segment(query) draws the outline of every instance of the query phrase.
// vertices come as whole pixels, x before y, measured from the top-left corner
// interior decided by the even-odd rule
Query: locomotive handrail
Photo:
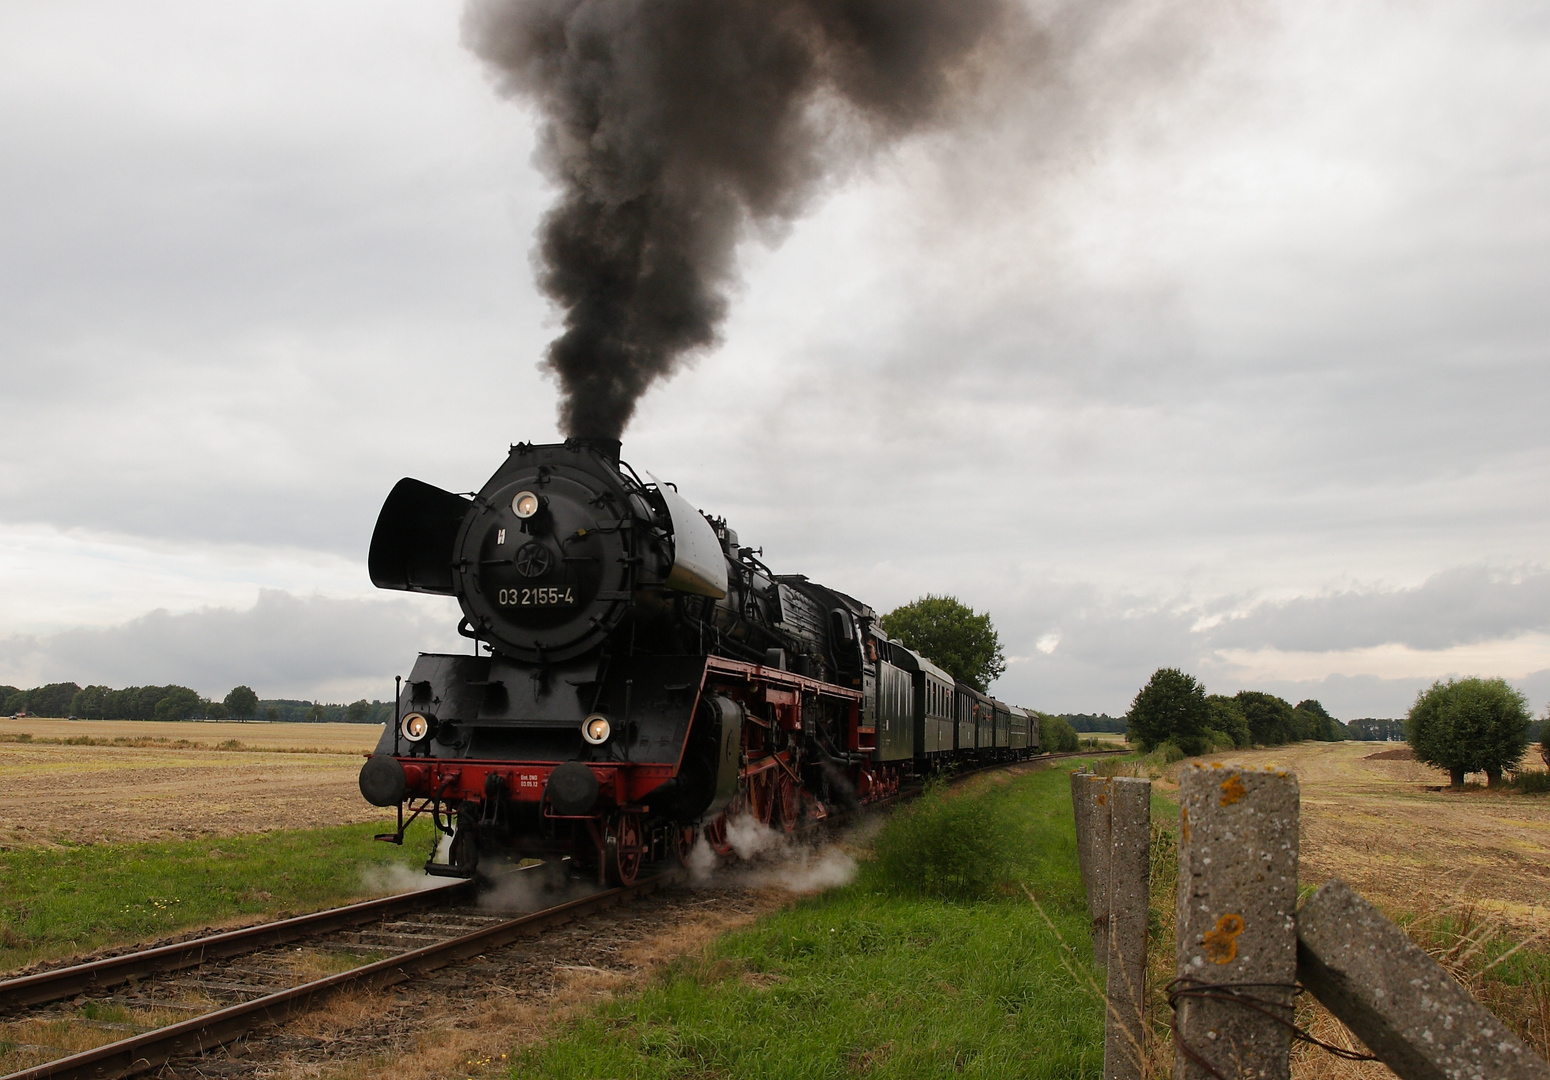
[[[789,689],[798,689],[819,695],[851,701],[860,701],[863,696],[862,691],[840,686],[785,670],[719,656],[711,655],[706,658],[707,670],[759,679],[776,684],[782,684]]]

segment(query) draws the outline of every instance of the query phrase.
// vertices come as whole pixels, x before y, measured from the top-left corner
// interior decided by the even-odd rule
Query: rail
[[[0,1080],[112,1080],[155,1068],[178,1056],[205,1052],[235,1040],[255,1028],[305,1012],[314,1000],[347,988],[378,989],[503,946],[518,939],[654,891],[677,880],[681,873],[674,869],[626,887],[615,888],[492,925],[458,937],[404,953],[109,1044],[10,1074]],[[459,882],[438,893],[443,898],[469,883]]]
[[[64,999],[83,992],[105,990],[147,975],[173,972],[311,936],[367,923],[381,918],[466,898],[473,890],[473,881],[460,881],[419,890],[159,947],[0,981],[0,1014],[17,1008]]]

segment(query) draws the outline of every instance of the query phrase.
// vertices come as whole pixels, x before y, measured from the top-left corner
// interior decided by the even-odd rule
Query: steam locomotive
[[[618,441],[573,438],[557,445],[518,444],[477,494],[467,498],[406,477],[393,488],[380,512],[368,554],[371,580],[380,588],[456,596],[464,613],[458,631],[471,642],[467,654],[421,654],[398,690],[394,722],[360,772],[360,791],[371,804],[398,809],[397,843],[414,817],[428,813],[446,842],[426,866],[431,873],[472,877],[483,854],[562,860],[603,882],[629,884],[648,860],[685,855],[702,834],[721,854],[730,852],[726,823],[742,814],[791,833],[832,814],[894,794],[903,779],[963,758],[1012,760],[1038,752],[1038,725],[1028,713],[986,697],[883,633],[870,606],[801,576],[774,574],[722,519],[702,515],[669,483],[642,478],[620,459]]]

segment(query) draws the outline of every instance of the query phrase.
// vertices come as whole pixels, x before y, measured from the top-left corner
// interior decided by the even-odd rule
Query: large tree
[[[70,708],[81,687],[72,682],[51,684],[31,689],[27,694],[27,710],[35,716],[42,717],[64,717],[72,715]]]
[[[1006,661],[998,635],[987,613],[977,613],[954,597],[929,594],[883,615],[879,622],[887,634],[927,657],[954,677],[985,693],[990,683],[1005,671]]]
[[[1187,756],[1207,752],[1212,711],[1201,684],[1192,676],[1172,667],[1157,670],[1137,694],[1127,715],[1129,741],[1148,751],[1165,742],[1173,741]]]
[[[1298,740],[1297,719],[1290,703],[1273,694],[1255,691],[1240,691],[1235,698],[1248,721],[1254,743],[1266,746],[1280,745]]]
[[[89,685],[76,692],[70,708],[71,714],[81,718],[106,719],[110,696],[113,692],[109,687],[102,685]]]
[[[1345,725],[1328,713],[1321,703],[1315,699],[1308,699],[1298,703],[1294,708],[1299,738],[1312,739],[1323,741],[1342,741],[1348,737]]]
[[[259,705],[259,700],[255,692],[247,686],[237,686],[224,698],[224,704],[230,716],[236,719],[256,719]]]
[[[178,721],[187,720],[202,705],[202,700],[196,691],[185,687],[171,685],[164,688],[166,692],[157,702],[152,711],[153,718],[160,721]]]
[[[1499,784],[1503,770],[1517,765],[1527,748],[1527,730],[1531,719],[1525,697],[1500,678],[1486,679],[1472,678],[1434,682],[1429,689],[1419,694],[1407,718],[1407,737],[1417,760],[1449,771],[1453,788],[1462,788],[1466,773],[1485,771],[1490,787]]]

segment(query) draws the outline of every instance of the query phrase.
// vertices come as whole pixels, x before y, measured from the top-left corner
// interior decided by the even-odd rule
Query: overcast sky
[[[1447,675],[1507,676],[1542,712],[1550,693],[1550,7],[1527,0],[1166,3],[1110,3],[1109,23],[1051,76],[1000,84],[959,129],[924,136],[845,176],[785,235],[756,238],[741,251],[742,281],[722,346],[647,397],[625,438],[625,457],[723,516],[780,572],[803,572],[885,610],[927,592],[950,593],[994,617],[1011,662],[997,696],[1046,710],[1121,712],[1155,667],[1182,666],[1218,693],[1250,688],[1319,699],[1338,717],[1403,715],[1419,688]],[[534,287],[528,251],[550,192],[530,162],[535,118],[497,95],[461,40],[459,0],[212,3],[6,0],[0,17],[0,682],[185,683],[216,697],[245,682],[264,696],[385,699],[418,650],[457,648],[455,602],[374,592],[364,554],[382,497],[405,474],[458,491],[478,488],[514,441],[556,438],[555,390],[536,365],[557,323]]]

